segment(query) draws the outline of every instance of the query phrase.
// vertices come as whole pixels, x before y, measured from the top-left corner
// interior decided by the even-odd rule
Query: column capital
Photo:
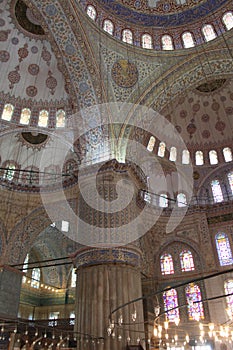
[[[141,267],[141,254],[140,250],[135,247],[117,247],[115,248],[103,248],[99,249],[95,248],[85,248],[80,251],[76,252],[72,257],[73,262],[76,268],[91,266],[95,265],[112,264],[126,264],[135,267]]]

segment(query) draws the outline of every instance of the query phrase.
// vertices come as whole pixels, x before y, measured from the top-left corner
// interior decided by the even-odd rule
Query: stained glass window
[[[76,279],[77,277],[75,268],[72,269],[71,280],[71,287],[75,287],[76,285]]]
[[[223,153],[225,162],[231,162],[233,160],[232,156],[232,152],[230,148],[228,147],[227,147],[223,149]]]
[[[14,106],[11,104],[5,104],[2,114],[2,119],[8,121],[10,121],[12,117],[14,110]]]
[[[151,136],[148,143],[147,148],[148,151],[151,152],[152,152],[154,148],[155,142],[156,141],[154,136]]]
[[[203,303],[201,302],[202,298],[200,288],[199,286],[192,283],[188,285],[185,290],[188,307],[188,312],[189,320],[194,320],[199,321],[200,319],[204,319],[204,312]]]
[[[38,268],[34,268],[32,271],[32,275],[31,286],[35,288],[39,288],[40,280],[40,269]]]
[[[171,147],[170,152],[169,160],[172,161],[176,161],[177,155],[177,151],[176,147]]]
[[[215,150],[211,150],[210,152],[209,150],[209,155],[210,163],[211,165],[215,165],[218,164],[218,156],[216,151]]]
[[[91,5],[88,5],[87,8],[87,15],[93,20],[95,20],[97,15],[95,8]]]
[[[177,196],[177,203],[178,207],[186,207],[187,205],[187,199],[185,194],[183,193],[179,193]]]
[[[220,185],[219,180],[216,179],[211,181],[211,187],[213,195],[214,201],[216,203],[222,202],[223,201],[223,197],[222,190]]]
[[[15,171],[16,168],[14,164],[12,163],[7,163],[6,166],[6,168],[3,175],[3,178],[7,180],[12,181],[14,179]]]
[[[202,31],[204,35],[205,39],[207,42],[212,40],[216,38],[216,34],[212,25],[210,24],[206,24],[208,25],[204,25],[202,29]]]
[[[28,108],[23,108],[25,109],[22,109],[20,117],[20,123],[26,125],[28,125],[30,120],[31,112],[32,111]]]
[[[186,32],[182,34],[182,38],[183,42],[185,48],[190,48],[195,46],[194,39],[193,40],[193,36],[190,32]]]
[[[105,19],[103,25],[104,32],[105,30],[108,34],[113,35],[114,28],[113,24],[109,19]]]
[[[147,34],[143,34],[142,37],[142,47],[148,49],[152,49],[152,39],[151,35]]]
[[[164,308],[166,312],[167,319],[171,322],[174,322],[180,319],[179,315],[178,302],[177,293],[175,289],[171,289],[163,293],[164,307]],[[174,310],[171,310],[172,309]],[[172,311],[169,311],[170,310]]]
[[[226,297],[227,305],[227,311],[229,316],[232,317],[233,315],[233,295],[230,295]],[[225,294],[233,294],[233,280],[231,279],[226,281],[225,280],[224,286]]]
[[[233,264],[233,260],[232,253],[228,237],[224,232],[219,232],[221,233],[216,234],[215,239],[218,256],[220,265],[223,266],[225,266]]]
[[[160,142],[158,150],[158,156],[160,157],[164,157],[166,148],[166,144],[164,142]]]
[[[202,151],[196,151],[195,155],[195,159],[196,165],[202,165],[204,164],[203,153]]]
[[[39,114],[38,126],[43,127],[47,127],[48,121],[48,116],[49,114],[47,110],[41,110]]]
[[[159,206],[163,208],[169,207],[168,206],[168,198],[167,194],[163,194],[165,193],[161,194],[160,193],[159,200]]]
[[[56,114],[56,125],[59,129],[59,127],[61,128],[65,127],[65,120],[66,114],[64,110],[61,109],[57,111]]]
[[[233,171],[229,173],[228,172],[227,178],[228,176],[229,185],[230,185],[232,196],[233,194]]]
[[[133,42],[133,36],[131,30],[127,29],[124,29],[122,33],[122,41],[128,43],[128,44],[132,44]]]
[[[180,253],[180,260],[182,272],[192,271],[196,268],[194,268],[194,264],[193,257],[191,252],[187,250],[185,250]]]
[[[173,50],[174,48],[172,38],[170,35],[164,35],[164,37],[163,35],[161,39],[162,45],[162,49],[165,50]]]
[[[174,268],[172,256],[169,254],[164,254],[160,257],[160,261],[161,271],[162,275],[165,275],[174,274]]]
[[[232,12],[228,12],[226,13],[225,13],[222,19],[225,26],[227,30],[229,30],[233,28],[233,14]]]
[[[190,154],[188,150],[183,150],[182,155],[182,164],[189,164],[190,160]]]

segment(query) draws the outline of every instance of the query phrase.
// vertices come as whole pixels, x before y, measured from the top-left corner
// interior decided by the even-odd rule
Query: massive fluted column
[[[73,257],[74,264],[77,269],[76,310],[76,331],[84,335],[78,337],[78,349],[103,350],[121,350],[126,349],[127,342],[136,345],[139,339],[142,345],[145,337],[144,332],[143,309],[141,300],[126,306],[113,313],[109,319],[111,312],[120,306],[142,296],[140,271],[141,253],[137,245],[131,242],[138,235],[135,235],[136,226],[130,226],[131,220],[135,219],[141,211],[139,191],[145,184],[141,174],[137,174],[137,169],[127,165],[123,165],[113,161],[100,168],[94,182],[91,176],[91,171],[83,175],[84,181],[80,181],[86,191],[81,194],[79,200],[79,217],[82,219],[78,227],[78,234],[83,242],[87,239],[86,246]],[[105,200],[104,206],[93,205],[98,202],[95,197],[95,185],[101,200]],[[115,211],[109,206],[118,198],[121,206]],[[107,330],[110,321],[115,324],[112,335],[108,337]],[[121,322],[128,324],[120,326]],[[103,341],[97,339],[103,337]],[[137,319],[133,318],[134,313]],[[93,336],[93,343],[90,337]],[[90,244],[87,243],[90,238]]]
[[[140,259],[139,252],[135,250],[126,248],[117,248],[112,250],[106,249],[88,249],[81,252],[76,256],[77,274],[77,292],[76,296],[77,306],[76,314],[77,322],[77,331],[95,337],[102,337],[104,340],[104,344],[99,339],[93,340],[97,349],[106,350],[116,350],[125,349],[127,340],[130,336],[130,343],[137,344],[137,338],[144,339],[144,334],[143,314],[141,301],[122,308],[113,314],[110,321],[118,322],[121,317],[124,323],[129,323],[132,325],[120,327],[116,326],[113,332],[113,336],[107,336],[107,330],[109,323],[109,316],[111,311],[131,300],[141,297],[141,280],[139,263]],[[83,336],[79,342],[78,349],[82,350],[87,338],[86,348],[93,349],[90,338]],[[132,319],[132,314],[136,313],[136,318],[135,323]]]

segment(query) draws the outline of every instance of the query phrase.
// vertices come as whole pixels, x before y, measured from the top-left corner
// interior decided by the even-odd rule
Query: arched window
[[[226,297],[227,305],[227,311],[229,316],[232,317],[233,315],[233,295],[230,295]],[[225,281],[224,286],[225,294],[233,294],[233,279],[232,279]]]
[[[32,276],[31,285],[33,288],[39,288],[40,282],[40,268],[33,268],[32,272]]]
[[[22,182],[26,184],[33,185],[38,185],[39,183],[39,168],[34,166],[30,166],[24,169],[25,171],[22,173],[21,178]]]
[[[161,271],[162,275],[167,275],[174,274],[174,268],[172,256],[169,254],[164,254],[160,257],[160,261]]]
[[[164,157],[166,148],[166,144],[164,142],[160,142],[158,150],[158,156],[160,157]]]
[[[211,150],[210,152],[209,150],[209,157],[210,163],[211,165],[215,165],[218,164],[218,156],[216,151],[215,150]]]
[[[23,264],[23,270],[21,270],[25,273],[27,273],[28,267],[29,258],[29,254],[27,254]],[[26,278],[27,277],[23,276],[22,281],[24,284],[26,282]]]
[[[76,269],[74,268],[72,269],[71,278],[71,287],[75,287],[76,285],[76,280],[77,276],[76,273]]]
[[[14,110],[14,106],[11,104],[5,104],[2,114],[2,117],[1,117],[3,120],[10,121],[12,117]]]
[[[122,32],[122,41],[126,43],[131,44],[133,43],[133,36],[132,31],[128,29],[124,29]]]
[[[194,264],[193,257],[191,252],[187,250],[183,250],[180,254],[180,261],[182,273],[183,272],[193,271],[195,269]]]
[[[233,158],[232,157],[232,152],[230,148],[228,147],[227,147],[223,149],[223,153],[225,162],[231,162]]]
[[[41,110],[39,114],[38,126],[43,127],[47,127],[48,123],[48,118],[49,114],[47,110]]]
[[[203,26],[202,30],[204,37],[207,42],[212,40],[216,38],[216,34],[214,29],[212,25],[210,24],[208,24]]]
[[[145,191],[144,192],[144,200],[149,203],[151,202],[151,194]]]
[[[177,158],[177,151],[176,147],[171,147],[170,152],[169,160],[172,161],[174,161],[175,162]]]
[[[204,164],[203,153],[202,151],[196,151],[195,156],[195,161],[196,165],[202,165]]]
[[[228,12],[224,14],[222,19],[225,26],[227,30],[229,30],[233,28],[233,14],[232,12]]]
[[[163,208],[169,207],[168,206],[168,198],[167,194],[163,194],[165,193],[161,194],[160,193],[159,200],[159,206]]]
[[[178,207],[186,207],[187,205],[187,199],[185,194],[183,193],[179,193],[177,196],[177,203]]]
[[[228,179],[231,190],[231,194],[233,195],[233,171],[231,171],[231,172],[227,174]]]
[[[151,152],[152,152],[154,148],[155,142],[156,141],[154,136],[151,136],[148,143],[147,148],[148,151]]]
[[[95,20],[97,15],[96,9],[93,7],[95,6],[89,5],[87,7],[87,15],[93,20]]]
[[[171,289],[169,290],[164,292],[163,295],[164,305],[164,309],[166,312],[167,320],[168,318],[169,322],[175,322],[180,319],[179,315],[178,300],[177,293],[175,289]],[[174,310],[171,310],[172,309]],[[170,310],[172,311],[169,311]]]
[[[233,262],[232,253],[228,237],[224,232],[219,232],[221,233],[216,234],[215,239],[216,247],[218,255],[220,265],[223,266],[231,265]]]
[[[152,49],[152,39],[151,35],[147,34],[143,34],[142,37],[142,47],[148,49]]]
[[[108,19],[105,19],[103,23],[103,27],[104,31],[106,31],[108,34],[113,35],[114,27],[113,23]]]
[[[61,231],[65,232],[69,232],[69,222],[67,221],[62,220],[61,227]]]
[[[26,125],[28,125],[30,120],[31,112],[32,111],[28,108],[23,108],[25,109],[22,109],[20,117],[20,123]]]
[[[73,326],[75,325],[75,313],[76,312],[72,311],[70,313],[70,320],[69,324]]]
[[[57,111],[56,114],[56,127],[61,128],[65,127],[65,122],[66,114],[64,110],[61,109]]]
[[[9,181],[12,181],[14,179],[16,166],[13,163],[9,162],[10,163],[6,163],[5,168],[3,175],[3,178]]]
[[[170,35],[163,35],[161,39],[162,47],[163,50],[173,50],[174,48],[172,38]]]
[[[199,286],[192,283],[188,285],[185,290],[187,302],[188,304],[188,312],[189,320],[194,320],[199,321],[200,319],[204,319],[204,314],[203,303],[201,302],[202,298],[200,288]]]
[[[193,36],[190,32],[186,32],[182,34],[182,38],[184,47],[186,48],[190,48],[195,46],[194,39],[193,40]]]
[[[211,187],[213,195],[213,198],[215,203],[219,203],[223,201],[223,197],[222,190],[220,185],[219,180],[216,179],[211,181]]]
[[[182,164],[189,164],[190,160],[190,154],[188,150],[183,150],[182,155]]]

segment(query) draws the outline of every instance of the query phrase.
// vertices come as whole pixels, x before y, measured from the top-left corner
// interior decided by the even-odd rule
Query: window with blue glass
[[[233,262],[232,251],[230,246],[229,239],[226,233],[222,232],[216,234],[215,238],[216,246],[217,251],[220,265],[223,266],[231,265]]]
[[[178,304],[178,300],[177,293],[175,289],[171,289],[163,293],[164,307],[166,314],[167,318],[169,321],[170,322],[175,322],[180,319],[179,312]]]
[[[190,283],[186,288],[185,290],[188,308],[188,314],[189,320],[194,320],[199,321],[200,319],[204,319],[204,310],[202,301],[201,291],[199,286],[194,284],[195,283]]]

